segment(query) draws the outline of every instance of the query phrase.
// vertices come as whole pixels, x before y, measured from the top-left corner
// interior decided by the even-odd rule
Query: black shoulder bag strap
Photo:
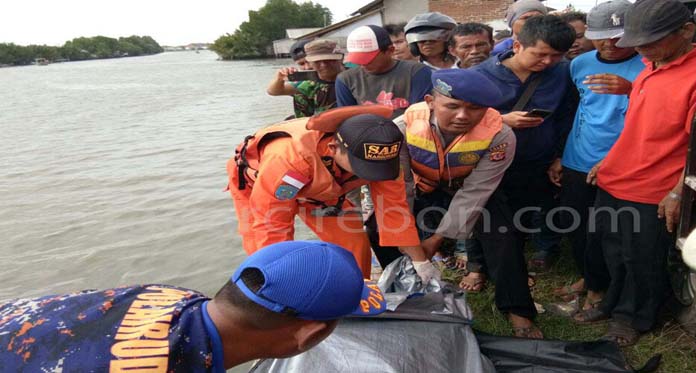
[[[529,101],[540,83],[541,82],[542,74],[538,74],[533,77],[520,97],[517,102],[514,106],[511,111],[519,111],[523,110],[526,105]]]

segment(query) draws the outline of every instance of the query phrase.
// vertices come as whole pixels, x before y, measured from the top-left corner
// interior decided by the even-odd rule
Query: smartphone
[[[288,80],[291,81],[315,81],[319,80],[319,78],[317,72],[313,70],[299,70],[288,75]]]
[[[552,115],[553,113],[554,112],[548,110],[542,109],[532,109],[525,114],[526,117],[537,117],[545,119]]]

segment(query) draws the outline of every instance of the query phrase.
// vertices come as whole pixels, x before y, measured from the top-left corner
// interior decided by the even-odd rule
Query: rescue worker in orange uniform
[[[418,274],[425,284],[440,274],[422,250],[414,219],[407,203],[405,184],[400,170],[399,153],[402,147],[403,136],[391,119],[391,109],[384,106],[370,106],[354,106],[330,110],[309,118],[302,118],[285,122],[262,129],[239,145],[233,158],[228,162],[229,188],[234,202],[244,249],[249,254],[272,243],[294,240],[294,218],[298,215],[320,239],[343,247],[352,252],[365,277],[369,279],[371,262],[370,244],[363,227],[362,215],[345,197],[348,192],[368,183],[376,199],[375,212],[380,224],[380,244],[397,247],[411,258]]]

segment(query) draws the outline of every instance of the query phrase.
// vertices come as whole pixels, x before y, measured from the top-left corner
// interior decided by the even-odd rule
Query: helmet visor
[[[413,43],[415,42],[432,40],[437,41],[447,41],[449,37],[449,33],[448,30],[440,29],[436,29],[434,30],[422,31],[410,32],[406,34],[406,39],[408,43]]]

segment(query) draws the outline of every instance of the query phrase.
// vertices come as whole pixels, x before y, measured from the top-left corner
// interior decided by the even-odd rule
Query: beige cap
[[[310,62],[314,62],[324,60],[343,60],[343,54],[338,52],[337,47],[337,43],[333,41],[325,39],[318,39],[306,44],[304,48],[306,55],[306,60]]]

